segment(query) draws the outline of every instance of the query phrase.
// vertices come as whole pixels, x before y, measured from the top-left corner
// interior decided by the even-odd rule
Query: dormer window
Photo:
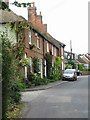
[[[29,44],[33,43],[32,42],[31,38],[32,39],[31,33],[31,29],[29,32]]]

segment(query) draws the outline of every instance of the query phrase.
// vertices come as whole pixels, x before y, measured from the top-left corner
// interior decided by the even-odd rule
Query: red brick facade
[[[43,77],[48,75],[46,75],[45,60],[45,55],[46,53],[50,53],[52,56],[52,62],[54,63],[56,59],[57,56],[60,56],[61,58],[62,49],[64,52],[64,49],[65,45],[60,43],[60,42],[56,40],[48,33],[47,32],[47,24],[43,24],[41,12],[39,13],[41,14],[37,15],[36,10],[35,4],[33,2],[32,7],[31,6],[28,10],[28,21],[31,25],[32,24],[30,29],[25,31],[25,53],[28,58],[30,58],[31,62],[33,58],[39,58],[41,63],[41,75],[42,79]],[[33,72],[34,72],[33,69],[33,62],[30,63],[31,67],[30,71]],[[33,44],[37,47],[34,48],[31,48]],[[27,70],[26,71],[27,73]]]

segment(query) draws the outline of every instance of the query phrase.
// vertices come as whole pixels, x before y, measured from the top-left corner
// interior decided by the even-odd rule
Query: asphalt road
[[[77,81],[68,82],[52,88],[45,90],[38,91],[24,92],[22,97],[22,101],[27,103],[26,107],[23,109],[22,114],[22,118],[88,118],[88,76],[80,76]]]

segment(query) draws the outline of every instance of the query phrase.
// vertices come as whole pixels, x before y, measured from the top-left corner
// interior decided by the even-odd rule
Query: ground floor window
[[[30,56],[30,72],[32,72],[32,58]]]

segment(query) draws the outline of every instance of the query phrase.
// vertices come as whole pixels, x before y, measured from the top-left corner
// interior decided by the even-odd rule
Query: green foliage
[[[7,37],[7,34],[6,33],[2,33],[1,35],[2,47],[2,54],[3,52],[2,57],[2,107],[3,105],[2,114],[3,118],[6,118],[6,112],[8,109],[8,102],[9,94],[8,96],[9,92],[9,86],[8,88],[9,84],[9,81],[11,77],[12,71],[12,57],[9,51],[10,47],[10,43]]]
[[[6,10],[10,11],[9,7],[5,2],[1,2],[0,0],[0,9],[4,10],[8,9]]]
[[[83,69],[83,68],[82,64],[78,64],[78,68],[81,72]]]
[[[41,85],[45,85],[49,83],[51,81],[49,79],[45,78],[42,79],[40,75],[41,74],[36,74],[38,73],[34,74],[33,79],[31,82],[31,84],[35,85],[36,86]]]
[[[47,52],[45,59],[46,57],[46,61],[47,73],[47,78],[50,78],[52,67],[52,55],[51,55],[48,53]]]
[[[52,68],[52,72],[51,79],[58,80],[62,79],[61,78],[61,73],[60,69],[62,61],[60,57],[57,57],[53,67]]]
[[[66,69],[72,69],[72,65],[71,64],[67,64],[65,68]]]
[[[31,3],[19,3],[16,1],[13,2],[15,3],[11,3],[14,5],[18,7],[31,7]]]
[[[32,84],[34,84],[36,86],[41,85],[41,79],[40,75],[36,73],[36,75],[35,73],[33,77]]]
[[[10,81],[9,85],[10,83],[10,95],[11,99],[10,103],[11,101],[14,105],[14,103],[18,103],[20,101],[21,97],[21,93],[20,93],[24,88],[25,90],[25,84],[21,82],[23,81],[20,80],[14,80]]]
[[[34,43],[30,45],[30,49],[32,49],[36,47],[36,45]]]
[[[39,59],[37,58],[33,58],[33,63],[34,69],[34,73],[39,73],[40,72],[39,67]]]
[[[30,64],[29,58],[22,58],[19,63],[22,64],[20,65],[24,67],[25,66],[29,66]]]
[[[2,103],[3,108],[2,110],[2,114],[3,118],[6,118],[7,117],[6,114],[8,111],[9,110],[11,109],[12,105],[13,104],[17,103],[17,101],[18,103],[21,97],[20,92],[24,87],[21,81],[23,80],[23,70],[20,66],[20,70],[19,67],[19,58],[17,61],[16,56],[17,56],[13,51],[12,49],[14,48],[12,47],[10,42],[9,41],[8,36],[7,38],[7,33],[5,32],[1,34],[2,48],[2,54],[3,52],[2,57],[2,100],[3,98]]]
[[[74,63],[70,58],[68,61],[68,65],[73,67],[71,68],[74,68]]]

